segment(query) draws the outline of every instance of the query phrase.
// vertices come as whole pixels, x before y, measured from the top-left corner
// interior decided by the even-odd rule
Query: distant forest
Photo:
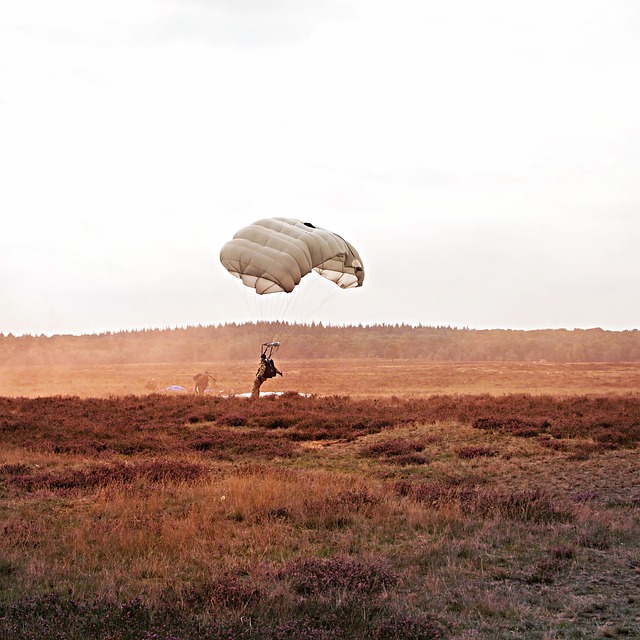
[[[584,330],[480,330],[460,328],[404,325],[328,326],[321,324],[303,324],[281,325],[269,323],[232,324],[114,332],[87,335],[17,336],[0,334],[0,366],[135,364],[145,363],[198,362],[254,358],[259,356],[261,343],[270,340],[282,340],[280,355],[289,359],[306,358],[359,358],[420,359],[432,361],[537,361],[560,362],[599,362],[640,361],[640,331],[636,329],[625,331],[608,331],[597,328]]]

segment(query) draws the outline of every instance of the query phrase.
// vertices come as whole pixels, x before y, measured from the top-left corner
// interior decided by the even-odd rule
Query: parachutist
[[[263,352],[261,358],[254,382],[253,388],[251,394],[251,399],[254,400],[259,398],[260,388],[266,379],[273,377],[277,374],[281,376],[283,375],[281,371],[277,369],[273,360],[273,359],[267,357],[267,353]]]

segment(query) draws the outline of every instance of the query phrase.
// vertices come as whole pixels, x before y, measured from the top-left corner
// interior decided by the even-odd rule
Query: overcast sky
[[[359,249],[367,275],[362,289],[336,292],[320,307],[286,319],[356,324],[391,323],[525,329],[600,327],[613,330],[640,328],[640,4],[635,0],[449,0],[108,0],[0,0],[0,334],[73,334],[257,320],[239,283],[220,266],[219,249],[237,229],[263,217],[288,216],[337,232]]]

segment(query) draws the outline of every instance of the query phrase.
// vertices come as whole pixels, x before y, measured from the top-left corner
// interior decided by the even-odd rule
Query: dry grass
[[[357,359],[337,360],[288,360],[284,357],[277,361],[285,375],[265,382],[264,391],[295,391],[321,395],[346,394],[354,398],[385,397],[394,395],[418,397],[444,393],[523,393],[546,394],[628,393],[640,391],[640,363],[556,363],[482,362],[475,363],[423,362],[412,360]],[[237,360],[181,364],[142,364],[85,368],[52,366],[46,367],[0,367],[0,395],[15,396],[77,395],[83,397],[106,397],[113,395],[147,393],[146,385],[153,378],[162,390],[174,384],[192,389],[194,373],[207,369],[218,379],[211,389],[216,394],[245,393],[251,390],[257,362]]]
[[[296,639],[555,638],[640,637],[640,505],[637,395],[576,396],[563,385],[555,396],[414,396],[410,381],[389,396],[366,400],[332,397],[262,399],[258,404],[242,399],[130,396],[86,401],[79,398],[2,399],[0,410],[0,638],[173,640],[238,638]],[[633,376],[623,385],[616,376],[616,389],[627,389]]]

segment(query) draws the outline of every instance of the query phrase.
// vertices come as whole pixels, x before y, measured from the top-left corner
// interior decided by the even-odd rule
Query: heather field
[[[3,369],[0,384],[0,638],[132,640],[321,639],[639,638],[640,632],[640,400],[637,364],[560,365],[504,363],[432,364],[360,361],[330,368],[330,363],[286,363],[284,378],[266,383],[265,390],[285,391],[253,402],[232,394],[246,391],[254,363],[204,364],[219,378],[212,395],[145,393],[144,385],[153,377],[159,385],[187,384],[193,368],[158,365],[85,370]]]

